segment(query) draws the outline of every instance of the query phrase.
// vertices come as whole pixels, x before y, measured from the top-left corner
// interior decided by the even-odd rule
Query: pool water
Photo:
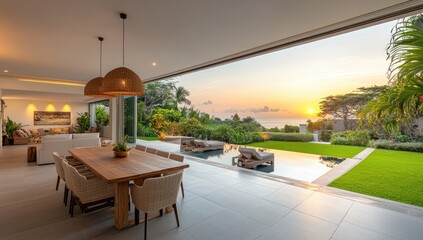
[[[270,149],[260,149],[266,152],[274,153],[275,157],[274,165],[266,165],[258,166],[255,170],[262,172],[270,173],[281,176],[299,180],[311,182],[318,178],[330,170],[345,159],[342,159],[317,155]],[[244,146],[229,144],[225,144],[224,149],[222,150],[209,151],[201,153],[187,152],[181,151],[182,154],[199,158],[204,159],[208,161],[220,163],[227,165],[232,165],[232,157],[238,156],[240,154],[237,148],[246,146]],[[259,148],[254,149],[259,150]]]

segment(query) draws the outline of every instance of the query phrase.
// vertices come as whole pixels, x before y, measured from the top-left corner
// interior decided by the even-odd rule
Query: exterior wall
[[[71,124],[76,125],[76,119],[79,115],[76,113],[88,112],[88,103],[70,102],[47,101],[31,100],[20,100],[6,99],[5,102],[7,106],[5,110],[5,118],[10,117],[10,119],[16,122],[21,123],[28,126],[23,127],[26,129],[36,129],[41,128],[48,129],[58,127],[66,127],[62,125],[40,125],[34,126],[33,115],[35,111],[62,111],[71,112]]]
[[[333,132],[341,132],[345,130],[344,125],[344,120],[340,119],[331,119],[333,120],[329,120],[329,122],[332,122],[333,126]],[[354,119],[350,119],[348,120],[349,130],[356,130],[358,127],[358,120]]]

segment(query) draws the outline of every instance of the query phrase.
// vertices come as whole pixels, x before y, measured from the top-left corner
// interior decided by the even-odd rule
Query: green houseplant
[[[133,148],[128,147],[126,143],[128,139],[128,135],[117,140],[115,144],[113,145],[114,147],[113,149],[115,157],[122,157],[120,158],[126,157],[129,155],[129,151]]]
[[[9,144],[13,144],[13,133],[18,130],[22,129],[23,125],[22,123],[18,123],[12,120],[8,117],[7,118],[5,129],[6,135],[8,139],[9,143]]]
[[[90,116],[88,112],[83,112],[85,113],[78,113],[78,117],[76,118],[77,126],[75,130],[78,133],[84,133],[84,132],[89,130],[90,126]]]

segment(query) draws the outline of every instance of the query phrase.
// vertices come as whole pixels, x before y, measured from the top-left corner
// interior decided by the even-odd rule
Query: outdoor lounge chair
[[[202,152],[206,151],[219,150],[223,149],[225,143],[224,142],[216,141],[195,140],[194,141],[194,147],[192,150],[192,152]]]
[[[255,168],[259,165],[264,164],[269,164],[273,165],[274,163],[274,154],[272,153],[256,151],[255,149],[249,148],[243,148],[239,148],[240,155],[237,156],[232,158],[232,164],[237,166],[252,169],[250,168]]]

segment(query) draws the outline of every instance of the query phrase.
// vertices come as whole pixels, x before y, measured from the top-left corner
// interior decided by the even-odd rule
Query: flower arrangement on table
[[[114,148],[113,147],[114,155],[117,157],[122,157],[120,158],[126,157],[129,155],[129,151],[133,148],[127,146],[126,141],[127,143],[128,137],[129,136],[125,136],[117,140],[115,144],[113,144]]]

